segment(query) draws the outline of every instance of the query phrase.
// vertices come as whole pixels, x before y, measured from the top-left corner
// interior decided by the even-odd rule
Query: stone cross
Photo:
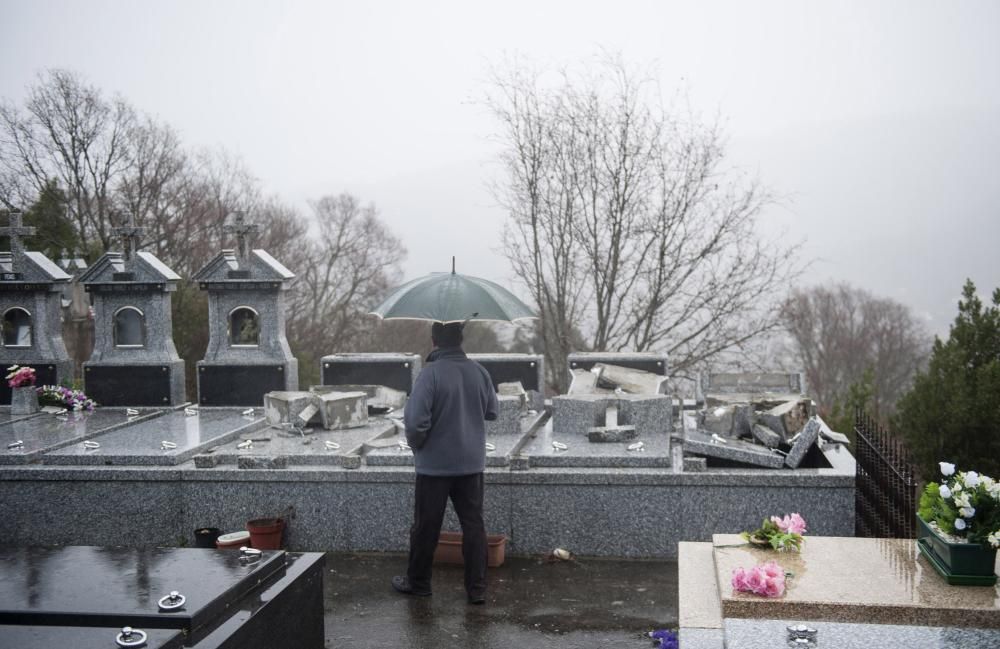
[[[8,236],[10,240],[10,251],[15,254],[23,252],[24,248],[20,238],[35,235],[37,229],[33,227],[27,227],[22,225],[22,213],[19,211],[11,211],[9,214],[9,223],[7,227],[0,227],[0,236]]]
[[[224,231],[228,234],[235,234],[237,239],[237,252],[240,259],[247,258],[249,251],[249,239],[255,237],[259,229],[257,224],[246,222],[244,213],[238,211],[235,215],[235,224],[224,226]]]
[[[131,260],[134,256],[145,233],[146,229],[136,225],[134,214],[129,214],[128,218],[124,225],[113,228],[113,232],[121,238],[125,258]]]

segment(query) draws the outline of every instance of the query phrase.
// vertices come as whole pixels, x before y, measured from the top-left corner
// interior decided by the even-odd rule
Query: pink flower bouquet
[[[756,545],[769,546],[778,551],[792,550],[800,551],[803,540],[803,536],[806,532],[806,522],[797,512],[782,517],[772,516],[768,519],[764,519],[760,528],[751,532],[744,532],[740,535],[747,541]]]
[[[27,366],[21,367],[17,365],[13,365],[8,368],[9,372],[6,377],[9,387],[13,388],[35,386],[36,374],[34,369]]]
[[[737,568],[733,570],[731,582],[735,592],[750,592],[761,596],[774,598],[783,595],[785,590],[785,573],[782,567],[773,560],[764,564],[760,564],[749,569]]]

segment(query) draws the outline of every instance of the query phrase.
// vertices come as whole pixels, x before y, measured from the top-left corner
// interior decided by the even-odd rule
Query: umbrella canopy
[[[453,269],[452,273],[434,273],[411,281],[397,288],[378,306],[371,313],[385,319],[414,319],[446,322],[462,322],[468,320],[505,321],[510,322],[538,317],[529,307],[502,286],[484,279],[455,273]]]

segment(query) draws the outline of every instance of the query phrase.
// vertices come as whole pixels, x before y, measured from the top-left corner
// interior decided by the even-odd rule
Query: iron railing
[[[916,512],[918,501],[918,480],[907,453],[899,441],[887,430],[866,414],[858,410],[855,417],[856,450],[856,468],[855,495],[856,504],[855,535],[861,537],[892,538],[915,538]]]

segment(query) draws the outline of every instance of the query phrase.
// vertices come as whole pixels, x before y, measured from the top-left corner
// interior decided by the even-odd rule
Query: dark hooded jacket
[[[460,347],[438,348],[431,354],[416,380],[404,412],[406,438],[414,453],[416,472],[423,475],[440,476],[456,476],[482,472],[485,467],[485,421],[497,419],[498,413],[497,396],[488,372],[478,363],[469,359]]]

